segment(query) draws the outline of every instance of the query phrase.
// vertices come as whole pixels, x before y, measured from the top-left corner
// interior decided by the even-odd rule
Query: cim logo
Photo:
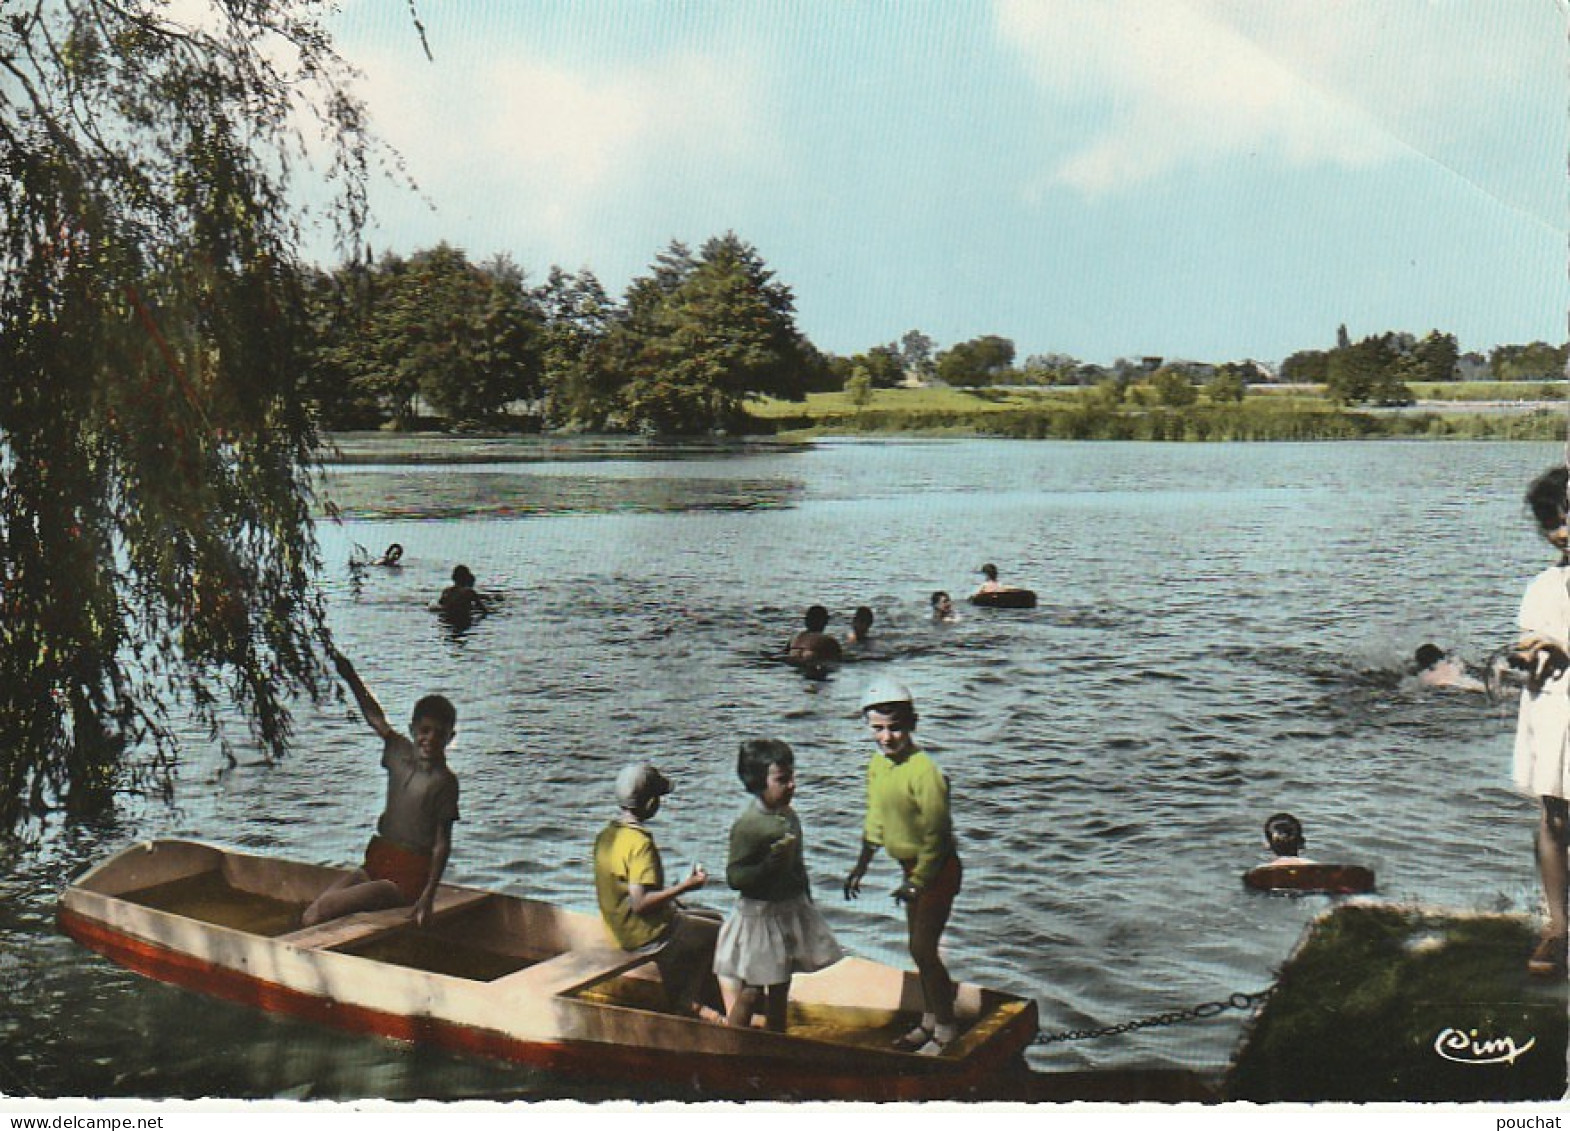
[[[1535,1045],[1535,1037],[1528,1038],[1525,1044],[1518,1046],[1511,1035],[1480,1040],[1476,1029],[1465,1032],[1454,1028],[1446,1028],[1439,1033],[1434,1042],[1434,1051],[1442,1058],[1456,1063],[1471,1065],[1512,1064]]]

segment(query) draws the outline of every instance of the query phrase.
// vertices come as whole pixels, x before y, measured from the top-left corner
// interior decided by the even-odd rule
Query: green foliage
[[[1551,409],[1512,413],[1365,412],[1342,410],[1316,395],[1282,395],[1252,390],[1242,402],[1200,403],[1177,409],[1133,402],[1141,386],[1130,386],[1127,396],[1117,399],[1119,383],[1109,380],[1105,387],[1073,390],[965,390],[943,387],[872,391],[867,406],[856,406],[845,392],[810,396],[804,407],[777,401],[756,402],[750,406],[764,429],[818,432],[908,432],[1063,439],[1195,441],[1298,441],[1398,437],[1446,439],[1562,440],[1564,415]]]
[[[947,384],[963,387],[975,387],[994,383],[1011,370],[1015,356],[1015,348],[1012,341],[995,335],[987,335],[954,345],[938,355],[936,361],[936,376]]]
[[[1198,398],[1198,391],[1190,379],[1184,374],[1169,366],[1163,366],[1150,376],[1148,383],[1161,404],[1171,407],[1184,407],[1195,403]]]
[[[533,294],[543,316],[542,381],[545,393],[544,422],[552,426],[602,429],[615,391],[614,382],[604,363],[607,336],[621,309],[608,298],[597,278],[586,269],[573,276],[553,266],[545,282]]]
[[[912,329],[903,335],[895,348],[903,369],[914,374],[921,380],[929,380],[935,375],[936,369],[935,353],[936,343],[932,338],[918,330]]]
[[[871,375],[863,365],[856,365],[845,383],[845,391],[852,404],[862,409],[871,403],[874,385]]]
[[[1524,991],[1522,967],[1535,939],[1531,924],[1522,917],[1435,914],[1412,908],[1364,903],[1339,906],[1316,921],[1301,946],[1281,970],[1274,993],[1250,1029],[1225,1084],[1226,1099],[1257,1102],[1392,1101],[1503,1102],[1560,1098],[1566,1085],[1564,993]],[[1519,1045],[1532,1040],[1528,1054],[1511,1063],[1488,1063],[1480,1056],[1437,1056],[1436,1041],[1450,1031],[1484,1042],[1510,1035]]]
[[[314,424],[304,407],[303,357],[308,331],[295,252],[304,225],[331,218],[348,245],[363,219],[368,146],[346,65],[333,53],[317,4],[284,0],[214,4],[200,23],[184,22],[151,0],[44,0],[10,8],[0,28],[6,94],[0,110],[0,498],[0,830],[61,807],[80,812],[106,804],[118,789],[170,790],[178,744],[166,724],[170,704],[183,696],[218,730],[221,706],[236,706],[265,752],[283,753],[290,734],[289,697],[326,694],[326,674],[316,650],[326,624],[314,577],[319,561],[310,514]],[[293,205],[303,160],[302,123],[325,138],[334,206],[320,217]]]
[[[1421,382],[1447,382],[1457,379],[1457,364],[1460,356],[1457,340],[1453,334],[1442,334],[1436,330],[1427,335],[1413,348],[1411,369],[1405,380]]]
[[[1298,384],[1324,384],[1328,382],[1330,354],[1325,351],[1309,350],[1297,352],[1289,356],[1283,361],[1280,372],[1282,382]]]
[[[1243,401],[1247,392],[1247,381],[1243,367],[1227,363],[1218,367],[1205,386],[1206,395],[1213,404],[1237,404]]]
[[[422,400],[455,425],[473,425],[495,420],[510,402],[537,397],[541,391],[542,316],[517,267],[502,257],[482,267],[470,264],[464,252],[445,244],[404,258],[388,254],[373,268],[350,265],[340,269],[330,284],[317,286],[312,292],[345,316],[336,320],[320,314],[314,321],[325,330],[314,351],[309,381],[318,396],[326,398],[325,416],[339,414],[338,404],[371,402],[396,421],[413,419]]]
[[[794,325],[794,300],[789,288],[777,282],[754,248],[731,233],[709,240],[695,259],[682,244],[674,243],[657,261],[649,275],[634,281],[628,291],[625,317],[612,327],[607,339],[607,364],[617,387],[615,408],[606,418],[623,428],[660,434],[692,434],[743,427],[746,419],[743,403],[749,395],[767,394],[798,400],[826,362]]]
[[[1413,396],[1405,381],[1414,371],[1413,354],[1409,336],[1404,341],[1396,334],[1367,337],[1353,345],[1331,351],[1328,360],[1325,384],[1327,397],[1338,404],[1376,403],[1382,405],[1404,405],[1413,403]]]
[[[1524,345],[1501,345],[1492,350],[1489,356],[1490,371],[1496,380],[1513,381],[1562,378],[1566,376],[1568,345],[1557,347],[1539,341]]]

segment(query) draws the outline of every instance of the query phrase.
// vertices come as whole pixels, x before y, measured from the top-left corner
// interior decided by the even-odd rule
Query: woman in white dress
[[[1521,604],[1519,623],[1521,635],[1510,664],[1525,670],[1527,682],[1522,692],[1514,751],[1513,780],[1518,791],[1541,799],[1542,815],[1536,839],[1536,854],[1548,910],[1548,923],[1527,965],[1530,973],[1545,976],[1566,975],[1567,934],[1570,930],[1570,801],[1570,750],[1570,581],[1570,529],[1567,525],[1567,488],[1570,472],[1562,465],[1542,473],[1530,486],[1525,499],[1544,537],[1560,553],[1560,563],[1541,572],[1528,585]]]

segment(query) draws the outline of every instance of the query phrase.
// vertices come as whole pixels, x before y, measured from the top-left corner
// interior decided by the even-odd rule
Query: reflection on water
[[[450,878],[593,908],[587,845],[614,807],[609,784],[624,760],[653,758],[677,784],[654,828],[672,868],[723,863],[730,820],[746,799],[733,775],[737,741],[764,732],[794,745],[808,865],[823,912],[848,950],[904,964],[896,868],[880,859],[856,904],[839,898],[839,880],[856,859],[867,740],[855,711],[867,679],[891,673],[914,687],[922,717],[917,735],[950,774],[966,880],[945,945],[957,975],[1037,997],[1045,1031],[1100,1027],[1264,987],[1326,898],[1279,899],[1244,890],[1240,874],[1263,856],[1262,819],[1283,808],[1304,820],[1313,856],[1374,867],[1381,898],[1525,913],[1537,909],[1529,803],[1506,788],[1513,709],[1478,695],[1427,693],[1405,674],[1412,649],[1425,639],[1477,660],[1510,638],[1520,589],[1546,557],[1519,505],[1524,482],[1559,456],[1553,445],[1114,445],[967,441],[831,443],[806,451],[701,452],[684,460],[597,458],[564,463],[364,464],[333,469],[329,481],[349,520],[323,529],[331,617],[339,641],[395,718],[426,692],[448,693],[460,710],[452,761],[464,789]],[[223,759],[197,738],[175,808],[129,802],[115,824],[64,831],[16,858],[0,885],[0,1088],[13,1094],[411,1096],[606,1095],[602,1089],[268,1018],[151,984],[86,953],[53,930],[53,899],[71,870],[134,838],[181,834],[324,863],[356,860],[383,798],[375,737],[340,709],[301,717],[297,753],[276,767],[246,766],[213,776]],[[1245,1020],[1232,1012],[1210,1021],[1033,1049],[1036,1069],[1223,1067]],[[811,603],[830,607],[840,636],[857,604],[876,611],[876,646],[811,674],[779,662],[778,653]],[[1041,596],[1035,611],[961,609],[958,624],[932,624],[930,592],[969,593],[985,560]],[[462,633],[446,632],[428,607],[460,560],[505,601]],[[349,570],[352,547],[405,546],[401,570]],[[724,910],[732,897],[716,883],[698,901]]]

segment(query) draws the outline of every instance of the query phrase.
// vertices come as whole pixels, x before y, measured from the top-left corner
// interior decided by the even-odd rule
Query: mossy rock
[[[1227,1099],[1254,1101],[1515,1101],[1559,1099],[1566,1093],[1567,992],[1565,979],[1535,979],[1526,972],[1526,960],[1537,940],[1536,926],[1522,917],[1462,914],[1355,902],[1317,918],[1280,972],[1276,990],[1248,1030],[1222,1088]]]

